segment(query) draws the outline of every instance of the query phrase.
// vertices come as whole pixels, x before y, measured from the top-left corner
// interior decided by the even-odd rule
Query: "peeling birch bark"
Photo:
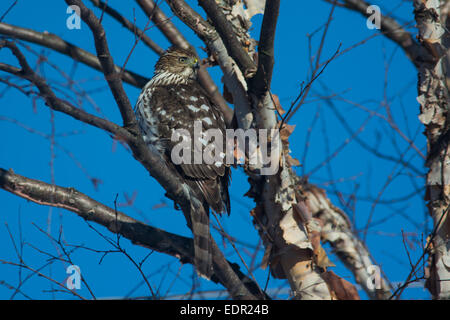
[[[428,150],[426,165],[429,169],[426,181],[426,193],[425,198],[429,212],[434,221],[434,232],[430,259],[429,274],[426,285],[435,299],[450,299],[450,219],[448,219],[450,202],[450,135],[449,112],[449,94],[445,72],[449,48],[448,43],[444,43],[445,28],[443,24],[445,20],[441,18],[441,6],[444,7],[446,1],[432,0],[414,0],[414,12],[418,30],[418,39],[428,53],[428,57],[423,57],[422,62],[419,67],[418,88],[418,95],[417,100],[420,105],[420,113],[419,118],[425,127],[425,134],[427,138]]]
[[[280,176],[276,175],[265,178],[264,186],[262,194],[263,208],[257,217],[254,215],[255,224],[260,231],[261,236],[264,241],[266,252],[266,257],[269,261],[273,276],[280,278],[287,278],[290,284],[293,295],[295,299],[307,300],[330,300],[331,296],[327,285],[314,264],[312,260],[312,246],[309,240],[306,229],[301,221],[294,214],[292,203],[295,199],[293,184],[289,182],[289,175],[284,175],[282,170]],[[282,186],[284,181],[290,184]]]
[[[344,264],[353,274],[357,283],[361,286],[371,299],[389,299],[392,293],[387,280],[381,272],[375,273],[382,269],[375,263],[366,247],[357,237],[352,231],[351,223],[343,212],[332,204],[326,195],[325,191],[312,185],[303,185],[302,192],[306,198],[306,202],[314,217],[319,219],[322,224],[321,237],[324,242],[329,242],[335,253]]]
[[[217,61],[224,75],[223,78],[224,84],[232,95],[233,99],[235,113],[240,127],[244,129],[249,129],[253,120],[253,116],[247,95],[247,86],[243,76],[235,61],[230,57],[224,44],[214,28],[183,1],[177,0],[166,0],[174,14],[179,18],[199,36],[205,43],[213,56]]]
[[[287,165],[283,152],[281,152],[280,166],[277,174],[260,177],[254,184],[263,183],[263,192],[260,200],[263,204],[265,214],[267,221],[264,228],[272,234],[273,243],[266,242],[272,253],[273,264],[279,264],[277,273],[279,277],[287,278],[290,284],[294,299],[311,300],[328,300],[332,298],[328,287],[324,279],[320,277],[321,272],[314,263],[312,253],[313,249],[302,221],[295,217],[293,207],[297,202],[292,174]],[[255,114],[256,128],[275,129],[277,125],[276,109],[268,91],[259,99],[255,95],[251,95],[252,105]],[[243,25],[251,26],[247,15],[241,15],[239,21],[246,21]],[[235,15],[244,11],[240,10],[231,10]],[[240,30],[240,34],[248,34],[248,30]],[[246,38],[242,35],[240,39]]]
[[[279,161],[280,169],[276,174],[265,176],[258,172],[262,168],[246,166],[246,172],[249,177],[251,188],[247,195],[255,200],[257,207],[251,212],[254,224],[263,240],[266,249],[263,260],[263,267],[270,265],[273,276],[288,279],[295,299],[360,299],[354,286],[325,268],[330,265],[324,250],[322,254],[325,262],[321,267],[317,260],[317,242],[315,248],[311,243],[312,232],[320,232],[321,226],[312,227],[317,221],[303,221],[293,209],[303,198],[296,197],[299,179],[291,169],[287,157],[287,143],[282,149]],[[276,129],[278,124],[275,106],[268,89],[263,94],[250,92],[249,83],[234,60],[229,54],[226,45],[212,26],[182,1],[176,0],[168,0],[171,10],[204,41],[214,59],[220,66],[224,74],[223,80],[227,90],[232,96],[239,128]],[[244,1],[216,0],[231,25],[238,39],[253,60],[257,57],[254,53],[255,41],[249,36],[250,18],[255,14],[262,13],[266,2],[262,0],[245,0],[246,10],[242,5]],[[318,242],[320,247],[320,236]]]
[[[239,128],[245,129],[249,129],[253,122],[253,116],[247,95],[247,85],[243,76],[240,70],[232,58],[228,54],[223,42],[219,37],[213,41],[209,43],[209,47],[214,52],[223,73],[223,80],[224,84],[231,93],[233,97],[234,109]]]
[[[285,149],[281,153],[279,172],[275,175],[255,177],[252,173],[247,171],[250,177],[253,191],[250,192],[259,206],[254,215],[254,222],[258,229],[265,245],[266,251],[264,264],[270,263],[272,273],[275,277],[288,278],[294,298],[304,300],[328,300],[333,299],[332,292],[322,275],[327,269],[318,267],[313,256],[313,248],[306,228],[303,221],[294,213],[294,206],[301,200],[296,198],[295,189],[295,174],[289,167],[285,158]],[[258,98],[255,94],[250,94],[252,106],[255,118],[255,128],[273,129],[277,127],[276,109],[268,89],[265,94]],[[241,14],[239,21],[245,21],[242,25],[250,26],[249,16],[241,8],[230,10],[235,16]],[[244,34],[248,34],[248,30],[241,30],[237,33],[242,42],[245,38]],[[262,186],[260,190],[254,190],[257,185]],[[242,5],[238,2],[236,6]],[[262,1],[258,1],[260,6]]]

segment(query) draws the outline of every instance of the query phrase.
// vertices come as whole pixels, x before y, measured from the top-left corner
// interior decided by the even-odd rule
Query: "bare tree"
[[[368,39],[345,49],[338,43],[330,56],[325,56],[324,48],[333,18],[343,8],[355,11],[367,17],[371,17],[370,4],[360,0],[323,1],[329,3],[328,18],[318,30],[308,36],[310,54],[309,74],[286,111],[271,88],[275,58],[275,39],[281,0],[198,0],[199,8],[195,9],[183,0],[165,0],[172,12],[163,12],[161,1],[136,0],[136,6],[146,14],[148,20],[143,29],[107,1],[97,1],[66,0],[67,5],[79,8],[80,17],[91,33],[96,52],[92,53],[69,42],[56,35],[5,23],[3,19],[18,1],[13,3],[0,20],[0,49],[10,51],[17,63],[0,63],[1,81],[7,88],[13,88],[33,99],[40,98],[52,112],[56,111],[107,133],[112,139],[128,148],[133,157],[165,190],[167,195],[182,211],[188,223],[192,211],[204,210],[193,191],[188,188],[177,174],[169,170],[158,153],[148,148],[141,137],[130,100],[123,83],[142,88],[149,79],[125,67],[140,43],[159,55],[164,52],[163,45],[155,42],[146,34],[152,27],[157,28],[171,44],[186,48],[194,48],[190,40],[176,27],[175,19],[190,29],[203,43],[206,57],[200,70],[198,81],[224,113],[228,126],[235,129],[274,129],[279,133],[281,148],[278,172],[268,175],[261,174],[262,166],[245,163],[243,168],[250,185],[247,195],[255,201],[255,207],[248,212],[264,246],[264,255],[260,267],[269,267],[272,278],[287,279],[294,299],[360,299],[355,286],[329,269],[333,266],[324,247],[328,243],[333,253],[354,276],[356,282],[371,299],[399,298],[407,285],[424,278],[434,298],[448,298],[450,293],[449,239],[449,174],[448,68],[450,63],[448,26],[449,2],[445,0],[414,1],[414,11],[418,32],[418,41],[403,23],[388,14],[381,15],[380,35],[394,42],[419,72],[418,99],[420,106],[420,120],[425,126],[428,148],[426,156],[416,145],[413,136],[402,131],[391,115],[389,97],[383,100],[387,116],[352,101],[344,101],[368,113],[367,122],[375,116],[388,123],[390,134],[400,137],[409,147],[395,155],[387,154],[359,138],[366,122],[357,129],[346,121],[332,103],[346,98],[324,87],[326,94],[318,93],[319,79],[340,56],[365,43]],[[331,171],[330,161],[353,140],[374,156],[394,163],[396,168],[407,169],[417,175],[423,173],[405,157],[411,149],[427,163],[426,201],[435,225],[417,263],[410,261],[411,271],[406,280],[395,289],[383,273],[374,278],[372,266],[377,265],[365,242],[369,227],[374,224],[373,213],[384,191],[394,178],[391,174],[376,199],[371,199],[372,206],[365,229],[358,233],[349,212],[354,211],[356,192],[346,199],[336,187],[331,188],[341,203],[333,203],[325,190],[309,181],[312,173],[325,166]],[[96,251],[104,256],[113,252],[124,254],[141,274],[153,299],[159,296],[141,268],[147,257],[140,261],[133,259],[121,245],[120,237],[125,237],[137,245],[175,257],[182,263],[194,264],[193,240],[151,226],[88,196],[80,191],[27,177],[6,168],[0,168],[0,187],[15,195],[39,204],[72,211],[87,221],[102,225],[118,237],[114,240],[102,234],[112,246],[111,251]],[[75,61],[101,72],[121,116],[120,124],[88,112],[76,104],[78,92],[72,83],[68,88],[72,95],[57,90],[45,73],[31,67],[30,60],[33,51],[26,43],[31,43],[66,56]],[[289,138],[293,130],[292,119],[301,107],[315,98],[330,107],[351,135],[347,142],[334,147],[322,164],[308,172],[293,169],[299,162],[290,155]],[[213,282],[219,283],[232,299],[270,299],[271,295],[255,277],[241,255],[240,268],[213,239]],[[123,65],[118,65],[108,42],[109,33],[103,20],[106,14],[134,35],[134,44]],[[70,263],[72,253],[59,238],[51,238],[61,254],[50,259]],[[252,17],[260,13],[264,14],[258,40],[251,37],[250,30]],[[224,89],[222,94],[207,70],[215,65],[220,67]],[[17,248],[18,262],[0,261],[42,275],[41,271],[26,264]],[[49,277],[61,289],[82,299],[76,292]],[[38,60],[58,68],[50,59],[40,55]],[[316,50],[312,49],[312,38],[319,36]],[[21,125],[20,120],[4,118],[0,119]],[[54,134],[46,137],[55,148]],[[15,287],[5,283],[17,292],[21,292],[20,285]],[[220,230],[236,249],[229,235]],[[421,269],[428,257],[429,267]],[[414,196],[420,194],[422,189],[418,186]],[[310,129],[320,117],[319,112]],[[308,152],[305,146],[303,161]],[[428,271],[421,277],[419,271]],[[91,298],[97,298],[90,289]]]

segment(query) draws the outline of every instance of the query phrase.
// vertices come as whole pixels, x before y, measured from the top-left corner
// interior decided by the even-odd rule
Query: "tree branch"
[[[67,5],[75,5],[80,7],[81,19],[88,25],[91,30],[93,35],[98,58],[102,67],[103,73],[118,106],[122,116],[124,127],[136,127],[136,121],[133,109],[128,98],[123,88],[120,72],[117,71],[112,57],[110,53],[106,37],[106,33],[101,24],[92,11],[85,6],[81,0],[66,0]]]
[[[155,3],[153,0],[135,0],[141,8],[146,14],[155,24],[158,28],[171,43],[178,46],[186,49],[192,47],[180,31],[176,27],[173,23]]]
[[[448,212],[450,205],[450,115],[449,111],[450,105],[449,89],[447,83],[446,67],[450,43],[447,38],[448,31],[443,23],[442,10],[444,1],[434,1],[428,0],[422,1],[414,0],[414,11],[419,41],[427,54],[422,57],[418,78],[418,95],[417,100],[420,105],[420,112],[419,119],[424,126],[428,149],[425,165],[428,169],[426,180],[426,187],[425,200],[436,231],[432,239],[427,240],[433,243],[430,251],[430,264],[427,277],[426,286],[435,299],[450,299],[450,218]]]
[[[187,49],[195,50],[173,23],[170,18],[168,18],[160,8],[158,8],[153,0],[136,0],[142,9],[153,21],[158,28],[170,42],[174,45]],[[225,120],[228,126],[230,127],[233,115],[233,111],[227,104],[205,67],[201,66],[198,72],[198,80],[200,84],[207,92],[215,104],[217,104],[221,109],[224,115]]]
[[[2,34],[12,38],[34,43],[48,48],[68,56],[75,60],[80,62],[90,67],[99,71],[102,71],[102,67],[98,58],[94,55],[68,42],[53,34],[45,32],[41,33],[31,29],[21,28],[21,27],[4,23],[0,23],[0,34]],[[141,88],[150,80],[129,70],[124,70],[121,74],[122,79],[126,82],[136,87]],[[117,72],[120,72],[121,68],[119,66],[115,66]]]
[[[232,26],[214,0],[199,0],[199,4],[206,12],[213,23],[215,28],[220,35],[231,57],[235,60],[244,76],[244,77],[249,78],[253,77],[256,71],[256,66],[237,38],[234,32]]]
[[[29,81],[35,85],[39,90],[40,94],[44,99],[49,107],[56,111],[62,112],[80,121],[106,131],[114,135],[117,139],[121,139],[127,142],[131,142],[134,138],[127,130],[111,122],[88,113],[57,97],[45,80],[34,72],[27,62],[24,55],[20,51],[15,44],[9,41],[4,40],[0,42],[0,49],[6,47],[10,49],[21,65],[21,69],[6,64],[0,63],[0,70],[7,72]]]
[[[175,201],[182,209],[189,226],[191,210],[204,210],[200,202],[196,197],[194,193],[183,181],[178,173],[168,168],[166,164],[157,151],[149,148],[140,135],[135,133],[131,128],[127,129],[116,125],[110,122],[90,115],[57,98],[43,78],[39,77],[29,66],[25,58],[16,45],[8,41],[1,41],[0,48],[5,46],[9,48],[17,58],[22,67],[22,70],[9,66],[9,71],[30,81],[37,86],[41,94],[45,99],[49,107],[55,110],[63,112],[75,118],[100,128],[103,124],[106,130],[112,132],[115,130],[121,134],[120,138],[127,142],[131,149],[136,160],[140,162],[147,170],[160,184],[167,192],[167,196]],[[249,290],[233,268],[229,265],[216,243],[212,239],[213,258],[217,267],[214,273],[226,287],[234,299],[255,299],[255,297]],[[5,64],[0,64],[0,68]]]
[[[270,87],[274,63],[274,45],[276,28],[278,16],[279,14],[280,0],[267,0],[265,6],[263,19],[258,47],[258,68],[254,77],[250,79],[250,90],[259,97],[263,96]]]
[[[106,227],[110,232],[122,235],[133,243],[177,258],[182,263],[194,264],[194,248],[192,239],[174,234],[145,224],[101,203],[74,189],[57,186],[16,174],[11,170],[0,169],[0,188],[27,200],[43,205],[62,208],[75,213],[86,221],[92,221]],[[239,270],[239,266],[230,262],[226,262],[236,273],[241,281],[257,296],[261,298],[269,298],[266,296],[261,296],[256,284]],[[213,255],[215,272],[223,272],[222,261],[218,255]],[[212,281],[219,282],[224,278],[212,277]],[[221,283],[225,288],[227,284]]]
[[[351,224],[344,212],[333,205],[327,196],[324,190],[310,184],[300,184],[307,201],[308,206],[314,217],[320,220],[323,225],[321,237],[323,241],[329,243],[338,257],[353,274],[356,281],[368,295],[372,299],[388,300],[391,295],[391,288],[388,281],[382,274],[376,283],[379,287],[369,285],[373,276],[371,267],[376,265],[363,242],[356,237],[352,230]]]
[[[239,126],[245,129],[249,128],[253,120],[253,116],[251,112],[251,108],[247,96],[246,88],[246,83],[242,73],[234,61],[229,55],[225,46],[222,40],[213,27],[188,5],[182,0],[166,0],[172,10],[177,16],[183,22],[196,33],[199,38],[204,41],[213,56],[219,64],[224,75],[224,83],[233,96],[234,109]]]
[[[90,0],[92,4],[101,9],[110,16],[117,21],[122,24],[125,28],[129,30],[136,35],[140,37],[145,44],[157,54],[160,55],[165,51],[159,45],[152,40],[145,34],[145,30],[140,29],[134,24],[126,18],[119,12],[113,8],[103,1],[99,0]]]
[[[415,41],[413,35],[407,31],[394,19],[385,15],[381,15],[381,32],[388,38],[397,44],[402,48],[406,55],[417,69],[420,64],[420,60],[426,53],[417,41]],[[359,13],[368,18],[372,13],[366,11],[370,4],[363,0],[340,0],[344,2],[343,8],[344,7]],[[332,0],[324,0],[331,3],[332,3]]]

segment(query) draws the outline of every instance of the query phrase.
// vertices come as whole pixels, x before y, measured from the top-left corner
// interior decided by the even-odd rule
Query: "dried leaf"
[[[323,273],[322,273],[321,277],[324,279],[330,289],[331,292],[333,292],[335,297],[339,300],[361,300],[355,286],[346,280],[338,276],[332,271],[328,271]]]
[[[313,256],[315,264],[321,268],[326,270],[327,267],[335,266],[329,259],[325,251],[321,245],[321,231],[322,227],[320,221],[320,220],[312,218],[312,214],[310,209],[307,204],[303,201],[293,205],[294,211],[298,217],[302,220],[306,227],[307,233],[313,249]]]
[[[263,258],[262,257],[261,267],[264,271],[266,269],[269,263],[272,249],[272,244],[270,243],[266,246],[265,250]]]
[[[329,267],[331,267],[335,266],[329,259],[326,253],[326,252],[320,244],[319,245],[319,246],[315,248],[314,249],[314,256],[316,265],[325,270]]]
[[[315,264],[321,268],[326,270],[327,267],[331,267],[335,266],[329,259],[326,252],[321,245],[321,227],[318,220],[312,219],[306,223],[306,227],[308,234],[310,240],[313,248],[313,255]]]
[[[272,95],[272,99],[276,109],[279,114],[281,115],[285,114],[286,111],[282,108],[280,101],[277,95],[273,94]]]
[[[280,138],[283,142],[287,142],[289,137],[293,132],[296,126],[297,125],[291,125],[284,123],[283,122],[283,126],[280,130]],[[281,121],[278,122],[278,128],[281,124]]]
[[[287,162],[291,167],[294,166],[299,166],[301,165],[299,160],[294,158],[288,154],[286,154],[285,157]]]

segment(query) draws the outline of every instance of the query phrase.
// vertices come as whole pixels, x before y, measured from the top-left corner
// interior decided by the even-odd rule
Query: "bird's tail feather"
[[[196,208],[191,204],[191,216],[192,230],[194,237],[194,261],[196,268],[198,274],[203,277],[210,279],[213,271],[212,266],[212,258],[211,237],[209,227],[209,208]]]

